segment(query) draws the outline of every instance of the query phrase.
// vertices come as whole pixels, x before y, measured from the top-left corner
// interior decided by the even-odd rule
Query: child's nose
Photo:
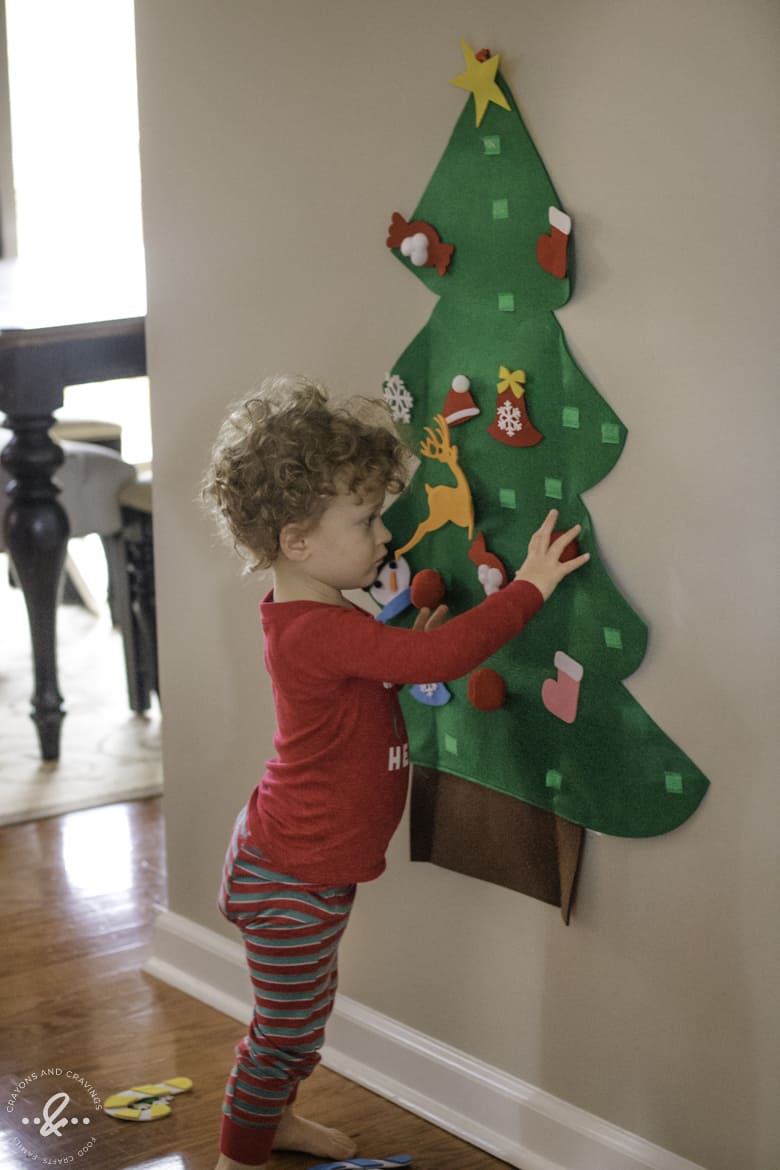
[[[377,520],[377,527],[376,534],[378,543],[385,544],[390,540],[391,534],[380,517]]]

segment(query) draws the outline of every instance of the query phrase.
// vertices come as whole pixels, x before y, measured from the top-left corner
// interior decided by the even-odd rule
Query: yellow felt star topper
[[[495,81],[499,60],[499,54],[482,59],[482,52],[478,57],[468,44],[461,38],[461,45],[467,70],[450,80],[450,84],[467,90],[473,93],[475,99],[476,117],[476,124],[479,128],[490,101],[507,110],[511,108],[504,94]]]

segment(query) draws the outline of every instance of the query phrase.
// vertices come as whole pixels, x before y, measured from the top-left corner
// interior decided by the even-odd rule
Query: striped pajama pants
[[[229,1078],[224,1099],[220,1151],[237,1162],[259,1165],[268,1159],[282,1111],[294,1101],[298,1084],[310,1074],[319,1062],[325,1024],[331,1012],[337,983],[337,947],[345,930],[355,895],[355,885],[325,888],[303,884],[291,876],[272,870],[258,850],[246,843],[246,809],[237,818],[225,861],[219,907],[224,916],[242,931],[254,993],[254,1012],[249,1031],[236,1050],[237,1060]]]

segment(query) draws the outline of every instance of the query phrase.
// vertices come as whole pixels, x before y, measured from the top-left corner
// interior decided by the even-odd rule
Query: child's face
[[[308,556],[305,565],[307,574],[317,582],[337,591],[366,587],[376,579],[378,568],[387,553],[386,543],[391,535],[382,521],[380,513],[384,500],[384,492],[374,492],[363,497],[341,491],[331,501],[317,524],[307,535]]]

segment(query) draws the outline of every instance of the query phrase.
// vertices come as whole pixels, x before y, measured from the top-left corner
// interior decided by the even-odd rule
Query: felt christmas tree
[[[559,529],[582,524],[578,550],[592,553],[589,564],[566,580],[526,629],[483,665],[484,674],[452,681],[422,679],[402,695],[414,763],[504,793],[586,828],[621,836],[649,836],[675,829],[698,807],[708,782],[690,758],[663,732],[623,684],[645,657],[648,628],[608,577],[582,495],[612,470],[626,443],[626,427],[572,358],[554,311],[567,303],[572,287],[572,228],[492,54],[462,45],[467,68],[452,81],[470,95],[426,190],[410,217],[394,212],[386,243],[399,260],[439,296],[433,314],[385,378],[385,395],[420,462],[407,492],[385,515],[396,554],[392,577],[413,582],[422,569],[441,574],[451,612],[465,611],[505,584],[524,558],[529,539],[552,506],[559,510]],[[397,603],[389,619],[407,625],[415,616],[407,591],[400,616]]]

